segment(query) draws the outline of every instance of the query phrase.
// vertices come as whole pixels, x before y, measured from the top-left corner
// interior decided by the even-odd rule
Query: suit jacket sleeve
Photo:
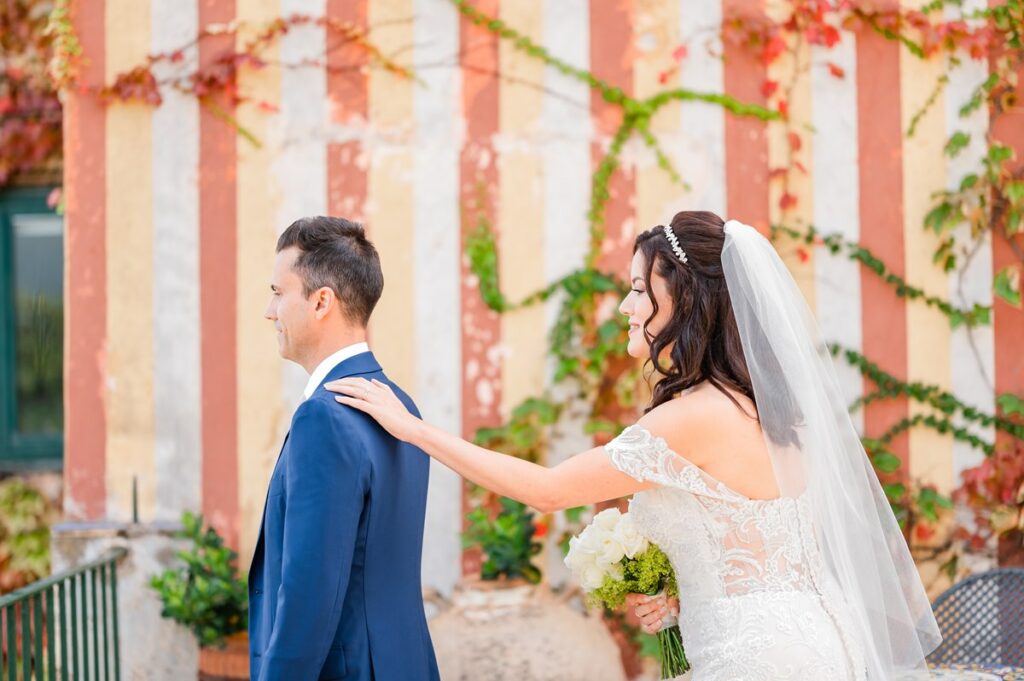
[[[286,507],[284,523],[282,582],[278,593],[274,623],[260,670],[259,681],[314,681],[318,677],[340,620],[342,604],[347,588],[359,523],[369,484],[369,464],[361,445],[350,426],[346,427],[349,416],[338,411],[340,405],[312,399],[301,404],[292,422],[286,477]]]

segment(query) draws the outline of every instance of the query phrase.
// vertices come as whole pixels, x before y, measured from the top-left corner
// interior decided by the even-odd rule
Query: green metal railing
[[[115,548],[96,559],[74,568],[45,578],[0,598],[0,681],[120,681],[117,604],[117,562],[128,553],[124,548]]]

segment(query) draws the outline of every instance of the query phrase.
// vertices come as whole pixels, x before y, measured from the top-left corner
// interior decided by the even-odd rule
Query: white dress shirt
[[[367,342],[360,342],[347,346],[343,347],[323,360],[312,373],[304,391],[304,396],[306,400],[311,396],[323,381],[332,369],[345,360],[362,353],[370,351]]]

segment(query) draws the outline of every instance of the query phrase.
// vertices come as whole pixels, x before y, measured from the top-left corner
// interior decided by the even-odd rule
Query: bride
[[[327,385],[339,402],[367,413],[396,437],[411,443],[473,482],[545,512],[634,495],[629,508],[642,532],[669,555],[678,579],[679,603],[642,599],[633,602],[649,632],[668,623],[668,611],[676,611],[695,681],[807,680],[884,681],[927,672],[923,658],[941,641],[931,609],[901,533],[850,420],[825,346],[797,286],[769,242],[751,227],[707,212],[681,212],[668,224],[638,235],[629,273],[632,289],[618,308],[629,320],[629,355],[647,360],[660,377],[644,415],[608,444],[583,452],[550,469],[476,446],[410,415],[386,385],[353,376]]]

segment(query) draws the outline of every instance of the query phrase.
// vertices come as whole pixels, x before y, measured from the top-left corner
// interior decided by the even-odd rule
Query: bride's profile
[[[668,554],[678,579],[679,602],[635,602],[646,628],[657,630],[669,608],[677,613],[694,681],[761,680],[889,680],[926,672],[925,657],[941,641],[933,615],[902,534],[849,417],[828,350],[796,284],[769,241],[750,226],[703,211],[686,211],[636,237],[629,275],[632,288],[618,309],[629,321],[629,355],[646,361],[657,379],[643,416],[608,444],[593,448],[550,468],[479,447],[412,416],[384,384],[353,377],[327,384],[341,404],[366,412],[397,438],[410,442],[473,482],[546,512],[633,495],[629,508],[641,531]]]

